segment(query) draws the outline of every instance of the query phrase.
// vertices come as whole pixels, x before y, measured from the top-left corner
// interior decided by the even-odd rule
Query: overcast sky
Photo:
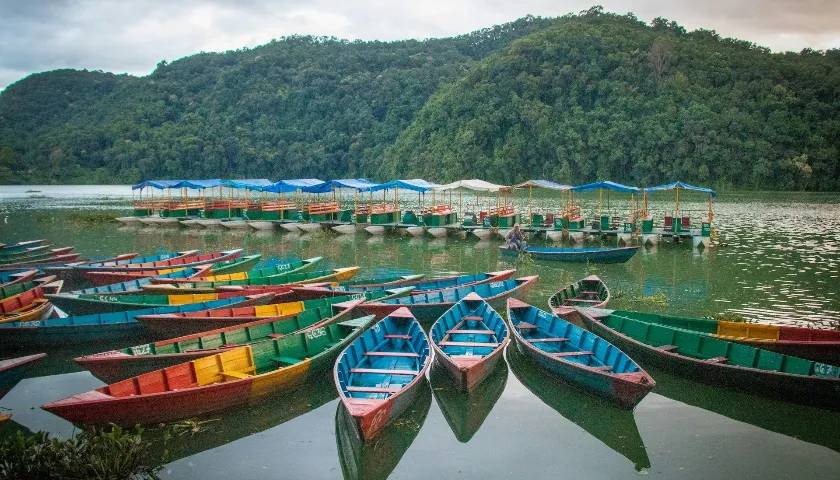
[[[539,16],[557,16],[586,9],[597,2],[607,10],[620,13],[631,11],[646,22],[659,15],[674,20],[690,30],[701,28],[713,29],[722,35],[748,40],[775,51],[840,48],[840,0],[702,0],[640,1],[486,0],[423,0],[412,2],[393,0],[123,0],[0,0],[0,89],[32,73],[59,68],[77,68],[143,75],[149,74],[160,60],[170,61],[200,51],[221,51],[264,44],[273,38],[294,34],[324,35],[350,39],[374,39],[385,40],[450,36],[514,20],[527,14]]]

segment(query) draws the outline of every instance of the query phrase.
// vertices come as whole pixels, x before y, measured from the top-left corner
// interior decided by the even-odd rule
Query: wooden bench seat
[[[458,329],[453,329],[446,332],[448,334],[462,334],[485,335],[494,335],[496,331],[490,330],[480,330]]]
[[[465,316],[461,318],[465,321],[473,321],[478,322],[483,321],[483,318],[478,316]]]
[[[399,386],[379,387],[367,387],[353,386],[349,386],[345,388],[348,392],[365,393],[385,393],[389,394],[398,392],[403,387]]]
[[[526,338],[526,340],[531,343],[540,343],[565,342],[570,339],[563,337],[547,337],[545,338]]]
[[[372,374],[379,374],[402,375],[412,375],[416,376],[419,372],[417,370],[393,369],[386,369],[364,368],[352,368],[350,373],[359,374],[365,373]]]
[[[406,334],[387,334],[383,336],[385,337],[383,338],[390,339],[400,339],[407,340],[411,339],[411,336]]]
[[[438,345],[442,347],[447,346],[477,347],[495,348],[499,346],[499,343],[491,342],[470,342],[448,341],[441,341]]]
[[[219,373],[224,377],[226,377],[234,379],[243,379],[251,377],[252,375],[246,373],[234,371],[224,371]]]
[[[521,322],[516,326],[521,330],[537,329],[537,326],[527,322]]]
[[[418,358],[419,354],[412,352],[384,352],[370,351],[365,353],[365,355],[370,356],[393,357],[401,357]]]
[[[553,356],[558,357],[584,356],[588,355],[592,355],[594,353],[591,351],[575,351],[571,352],[561,352],[553,353]]]
[[[605,366],[599,366],[591,367],[593,370],[607,372],[612,371],[612,367],[607,365],[603,365]]]

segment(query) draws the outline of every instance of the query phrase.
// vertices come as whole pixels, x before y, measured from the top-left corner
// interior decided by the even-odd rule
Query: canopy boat
[[[24,270],[23,268],[19,270],[13,270],[4,272],[0,270],[0,288],[4,289],[23,282],[29,281],[39,274],[39,270],[35,269]]]
[[[370,300],[382,298],[392,298],[406,294],[405,289],[396,289],[392,291],[378,292],[361,295],[350,295],[301,301],[267,304],[243,308],[223,308],[186,313],[154,315],[143,315],[136,317],[147,329],[159,338],[168,338],[232,326],[268,318],[280,318],[295,315],[306,310],[327,306],[339,305],[359,299]]]
[[[411,295],[429,293],[442,290],[508,280],[516,273],[515,269],[496,272],[446,277],[439,279],[433,279],[413,284]],[[302,298],[316,298],[321,296],[380,290],[391,286],[382,286],[348,287],[343,285],[338,287],[326,286],[307,286],[293,287],[293,291]]]
[[[434,237],[445,237],[448,230],[457,224],[457,214],[452,210],[451,206],[437,203],[435,190],[439,185],[420,179],[409,179],[405,180],[395,180],[372,187],[368,192],[383,191],[383,205],[387,205],[385,190],[393,190],[393,206],[388,208],[382,207],[381,211],[399,209],[399,190],[407,190],[418,194],[417,208],[399,212],[387,218],[372,218],[371,225],[368,231],[375,234],[382,232],[389,226],[382,224],[397,221],[397,228],[402,229],[411,236],[419,237],[427,232]],[[423,205],[426,192],[431,192],[431,205]],[[372,213],[367,210],[365,214]],[[443,201],[444,195],[440,195]]]
[[[147,373],[47,404],[41,407],[76,424],[101,424],[112,423],[127,426],[175,421],[249,403],[267,395],[291,389],[318,375],[335,363],[336,356],[375,321],[372,316],[315,326],[296,334],[227,350],[223,352]]]
[[[322,261],[324,257],[314,257],[307,259],[299,260],[297,259],[287,262],[278,263],[267,267],[233,273],[220,273],[215,271],[210,275],[203,275],[202,281],[209,282],[216,282],[247,279],[259,277],[268,277],[286,275],[299,273],[307,270],[316,264]],[[190,283],[192,280],[188,278],[168,279],[159,278],[161,279],[153,279],[151,283]]]
[[[164,307],[160,307],[109,313],[74,316],[19,322],[0,323],[0,351],[23,350],[39,347],[60,347],[133,338],[143,334],[142,325],[136,321],[136,316],[171,313],[188,312],[232,306],[246,306],[259,299],[240,297],[235,297],[216,301]]]
[[[615,248],[605,247],[576,247],[572,248],[552,247],[528,247],[523,251],[510,249],[504,246],[499,246],[501,252],[506,255],[518,255],[521,253],[527,253],[539,260],[585,263],[623,263],[629,260],[637,252],[639,247],[619,247]]]
[[[415,400],[397,421],[381,430],[375,443],[365,443],[361,437],[354,420],[340,402],[336,409],[335,420],[335,434],[342,474],[345,480],[387,480],[422,428],[431,405],[430,391],[427,380],[421,380],[422,385]],[[412,428],[403,428],[408,424]],[[330,390],[335,393],[335,386]]]
[[[469,180],[462,180],[435,187],[436,191],[444,192],[457,190],[459,194],[459,207],[460,215],[463,220],[461,227],[464,231],[470,232],[481,240],[489,239],[494,233],[494,229],[504,229],[511,228],[516,222],[517,217],[512,204],[503,195],[511,192],[511,187],[495,184],[478,179]],[[483,206],[479,205],[479,193],[496,193],[496,199],[495,206],[482,210]],[[463,190],[471,191],[476,193],[475,202],[472,207],[471,211],[464,211],[463,204]]]
[[[677,180],[677,182],[650,187],[644,189],[644,200],[642,228],[642,234],[643,242],[647,244],[656,244],[659,237],[669,238],[676,242],[683,238],[691,238],[694,247],[710,247],[712,236],[712,222],[714,217],[713,206],[713,198],[718,194],[710,188],[695,186]],[[674,210],[664,215],[662,228],[656,230],[653,225],[653,219],[648,210],[648,194],[655,191],[675,191],[675,201]],[[706,218],[698,225],[692,224],[692,212],[681,208],[680,195],[681,191],[697,192],[707,194],[707,207],[705,211]],[[699,211],[694,213],[700,215]]]
[[[150,343],[146,343],[116,350],[107,351],[75,358],[75,362],[106,383],[112,383],[150,371],[168,367],[187,361],[222,352],[228,349],[285,336],[318,325],[343,321],[352,317],[354,308],[364,300],[357,300],[338,305],[329,305],[308,309],[291,316],[273,317]]]
[[[187,189],[192,187],[193,183],[198,181],[174,180],[145,180],[132,186],[132,193],[138,190],[139,196],[133,199],[133,215],[115,219],[125,225],[133,225],[139,223],[147,225],[172,225],[177,226],[179,221],[184,219],[198,216],[200,211],[204,207],[203,200],[188,198]],[[181,189],[181,198],[173,199],[170,192],[175,189]],[[154,190],[160,190],[165,192],[165,196],[155,199],[153,194]],[[142,193],[146,188],[150,193],[145,200]]]
[[[575,230],[586,235],[601,237],[615,236],[620,243],[630,244],[638,229],[638,220],[640,216],[640,210],[638,204],[637,195],[643,191],[639,187],[625,185],[611,181],[598,181],[573,187],[570,192],[579,193],[598,191],[597,207],[594,213],[597,220],[588,226],[583,225],[582,220]],[[610,201],[612,192],[630,194],[629,207],[626,213],[621,213],[613,209]],[[604,192],[606,192],[606,202],[604,202]]]
[[[462,443],[468,443],[482,425],[505,389],[508,373],[508,368],[503,360],[492,371],[487,378],[470,391],[462,391],[454,385],[449,374],[442,368],[433,366],[429,373],[433,393],[437,404],[457,440]]]
[[[260,192],[260,197],[258,201],[252,201],[243,213],[244,220],[248,226],[257,230],[273,230],[276,224],[285,219],[289,219],[294,218],[298,211],[296,204],[283,198],[272,200],[266,198],[266,188],[274,184],[266,179],[246,179],[244,180],[231,180],[225,181],[227,185],[232,188],[241,189]]]
[[[5,393],[7,389],[14,385],[23,375],[25,368],[46,357],[47,353],[39,353],[37,354],[0,360],[0,394]]]
[[[408,307],[420,322],[430,324],[461,300],[471,293],[475,293],[493,306],[504,305],[505,300],[510,297],[523,298],[539,277],[535,275],[516,279],[442,290],[387,300],[366,302],[360,308],[381,318],[401,307]]]
[[[610,299],[610,292],[605,282],[596,275],[590,275],[581,280],[564,287],[551,296],[548,303],[552,313],[559,315],[568,313],[576,307],[589,307],[602,308],[607,305]]]
[[[504,321],[495,310],[476,293],[472,291],[435,321],[430,330],[430,337],[435,354],[435,361],[449,373],[458,389],[465,391],[471,391],[494,371],[510,339],[509,331]]]
[[[840,367],[782,354],[690,331],[624,317],[607,311],[591,309],[577,311],[587,328],[617,345],[649,365],[657,367],[707,383],[735,388],[795,402],[816,405],[836,410],[840,409]]]
[[[329,282],[338,282],[352,278],[361,268],[356,266],[322,271],[282,274],[265,277],[254,277],[250,278],[208,282],[202,281],[195,281],[183,283],[161,284],[147,285],[144,289],[151,292],[182,293],[201,293],[211,291],[219,291],[220,287],[231,286],[259,286],[305,284],[311,284]]]
[[[619,310],[611,312],[615,315],[643,322],[686,330],[762,349],[840,366],[840,331],[755,323],[734,322],[704,318],[694,318]]]
[[[604,339],[556,316],[513,298],[507,301],[508,316],[518,349],[545,369],[571,384],[614,402],[625,408],[632,408],[656,386],[654,380],[626,354]]]
[[[261,187],[261,191],[276,193],[280,195],[280,202],[283,202],[284,208],[279,211],[278,218],[281,228],[291,233],[297,233],[302,231],[299,227],[303,221],[308,219],[308,212],[303,207],[302,193],[304,189],[317,187],[326,183],[318,179],[291,179],[287,180],[281,180],[270,185]],[[286,201],[285,195],[290,193],[296,196],[297,200]]]
[[[546,376],[545,370],[515,348],[508,348],[507,359],[511,370],[517,379],[531,392],[549,407],[582,429],[609,448],[628,459],[634,464],[635,470],[640,472],[651,467],[651,463],[632,410],[616,408],[612,402],[596,397],[576,388],[569,388],[569,384],[551,376]],[[659,394],[662,383],[657,381],[656,390]]]
[[[552,207],[543,205],[533,208],[533,189],[535,188],[559,192],[566,192],[571,190],[572,186],[561,184],[547,180],[534,179],[512,186],[512,189],[528,189],[528,196],[527,211],[528,225],[522,228],[525,230],[536,234],[543,233],[549,238],[553,240],[560,240],[562,234],[563,226],[560,220],[562,213],[555,212]]]
[[[243,296],[241,292],[230,291],[216,293],[159,295],[155,294],[118,294],[114,295],[94,294],[82,294],[60,293],[47,295],[50,301],[63,310],[75,314],[102,313],[157,307],[190,304]],[[263,294],[265,303],[270,302],[274,297],[273,293]]]
[[[390,422],[401,415],[411,404],[426,383],[425,376],[431,361],[428,339],[421,326],[407,308],[399,308],[366,330],[341,353],[334,366],[334,380],[342,403],[353,420],[357,429],[364,441],[370,441]]]

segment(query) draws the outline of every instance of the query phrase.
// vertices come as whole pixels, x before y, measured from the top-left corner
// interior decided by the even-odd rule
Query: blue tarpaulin
[[[637,187],[629,186],[610,181],[599,181],[591,183],[575,186],[571,189],[576,192],[587,192],[602,189],[627,193],[636,193],[641,192],[641,189]]]
[[[307,188],[316,187],[326,182],[318,179],[288,179],[286,180],[281,180],[264,187],[260,190],[277,193],[288,193]]]
[[[376,191],[390,189],[404,189],[424,193],[439,186],[438,184],[432,183],[422,179],[409,179],[405,180],[393,180],[385,183],[379,184],[369,190],[370,191]]]
[[[710,194],[712,197],[716,197],[716,192],[710,188],[704,187],[695,186],[679,181],[671,183],[650,187],[643,189],[648,192],[681,189],[701,192]]]
[[[159,189],[178,188],[175,186],[184,180],[145,180],[141,182],[132,186],[132,190],[136,190],[141,189],[148,187]]]
[[[223,181],[220,179],[207,179],[205,180],[183,180],[177,183],[173,188],[183,188],[194,189],[199,190],[209,188],[214,188],[219,186],[223,184]]]
[[[250,179],[228,180],[224,180],[220,183],[225,187],[237,189],[244,189],[260,191],[264,188],[273,184],[270,180],[262,178],[264,179]]]
[[[310,193],[324,193],[331,192],[338,189],[345,188],[360,191],[370,191],[378,185],[366,179],[358,178],[356,179],[338,179],[323,183],[319,185],[302,188],[302,191]]]

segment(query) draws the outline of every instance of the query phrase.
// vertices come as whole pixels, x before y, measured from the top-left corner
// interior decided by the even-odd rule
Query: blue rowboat
[[[200,267],[198,268],[188,268],[160,275],[157,277],[149,277],[133,280],[76,290],[67,293],[78,295],[87,295],[91,294],[100,295],[107,295],[130,294],[145,293],[144,286],[152,284],[155,279],[174,279],[189,278],[208,268],[206,267]]]
[[[547,247],[527,247],[525,251],[514,250],[503,246],[499,247],[504,255],[517,255],[521,253],[527,253],[539,260],[544,260],[568,262],[591,263],[623,263],[627,261],[636,254],[639,247],[619,247],[615,248],[605,247],[587,247],[575,248]]]
[[[557,375],[569,383],[615,402],[626,408],[633,408],[655,385],[654,380],[626,354],[602,338],[592,333],[549,313],[515,299],[510,299],[507,303],[508,316],[519,351],[528,356],[545,369]]]
[[[362,438],[366,441],[371,440],[388,424],[403,413],[411,404],[427,381],[425,376],[431,361],[428,338],[419,323],[407,308],[400,308],[366,330],[342,352],[336,362],[334,370],[334,380],[341,400]]]
[[[140,315],[150,315],[197,311],[216,308],[243,306],[250,303],[251,299],[247,297],[238,297],[192,304],[97,314],[83,315],[24,322],[0,323],[0,351],[9,351],[34,347],[64,346],[132,338],[144,333],[144,328],[135,318]]]
[[[431,327],[430,336],[435,354],[435,361],[450,374],[459,390],[470,391],[493,372],[510,340],[509,330],[501,316],[475,292],[469,294],[442,315]]]

